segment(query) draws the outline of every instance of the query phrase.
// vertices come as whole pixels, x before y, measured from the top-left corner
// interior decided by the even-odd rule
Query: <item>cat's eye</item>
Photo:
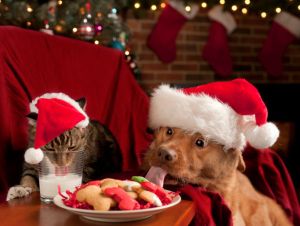
[[[206,142],[202,139],[198,138],[197,140],[196,138],[195,144],[196,146],[202,148],[206,146]]]
[[[172,129],[171,128],[167,128],[166,133],[169,137],[170,136],[174,133]]]
[[[75,146],[71,146],[67,148],[70,150],[73,150],[77,147]]]

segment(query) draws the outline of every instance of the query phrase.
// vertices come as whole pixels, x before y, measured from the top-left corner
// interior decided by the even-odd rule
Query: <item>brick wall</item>
[[[146,16],[137,20],[131,15],[128,16],[127,23],[132,33],[132,45],[137,57],[137,61],[142,73],[140,83],[144,89],[148,92],[161,83],[167,83],[187,85],[194,85],[221,79],[217,77],[208,64],[202,59],[201,55],[202,49],[207,39],[210,22],[207,16],[207,11],[202,9],[199,13],[196,18],[186,23],[180,32],[177,38],[177,59],[173,62],[169,64],[162,63],[151,50],[147,48],[146,43],[147,38],[158,18],[160,11],[154,12],[149,11],[145,12]],[[273,82],[296,83],[300,83],[300,46],[299,41],[289,46],[287,53],[284,58],[285,72],[281,77],[275,78],[268,77],[257,58],[259,52],[270,27],[271,19],[262,19],[254,15],[248,15],[244,16],[237,13],[234,14],[238,27],[229,38],[229,44],[234,65],[234,75],[228,79],[239,77],[243,77],[253,82],[260,83]]]

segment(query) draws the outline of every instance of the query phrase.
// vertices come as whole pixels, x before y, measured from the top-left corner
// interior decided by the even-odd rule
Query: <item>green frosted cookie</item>
[[[149,181],[145,178],[141,176],[132,176],[131,180],[132,178],[132,180],[140,183]]]

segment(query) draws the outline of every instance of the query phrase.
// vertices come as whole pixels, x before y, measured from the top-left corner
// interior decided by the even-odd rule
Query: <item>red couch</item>
[[[136,82],[121,52],[111,49],[72,39],[56,36],[52,36],[39,32],[26,30],[14,27],[1,26],[0,31],[0,106],[1,110],[0,119],[0,193],[2,201],[9,186],[19,183],[19,177],[22,165],[24,151],[27,145],[27,120],[25,116],[29,111],[29,104],[32,99],[46,92],[63,92],[74,98],[87,97],[87,112],[90,118],[98,120],[108,126],[118,140],[123,156],[123,170],[129,170],[135,168],[140,163],[142,154],[147,148],[149,141],[149,136],[146,132],[147,125],[148,97]]]
[[[147,95],[143,92],[133,77],[127,65],[119,51],[114,50],[71,39],[55,36],[51,36],[39,32],[24,30],[17,27],[0,27],[0,167],[0,202],[4,200],[8,187],[18,183],[23,160],[23,154],[27,144],[27,120],[25,116],[29,110],[29,104],[32,99],[46,92],[64,92],[75,98],[79,98],[83,96],[87,98],[87,112],[90,118],[98,120],[108,126],[115,136],[120,145],[123,157],[123,171],[136,170],[150,141],[150,137],[146,132],[149,100]],[[300,210],[294,187],[285,166],[277,154],[270,150],[255,150],[249,147],[244,153],[247,169],[246,173],[258,190],[276,200],[285,210],[294,225],[300,225]],[[198,217],[204,225],[231,225],[231,214],[221,198],[217,194],[213,194],[202,189],[187,187],[183,192],[196,200],[200,200],[198,204]]]

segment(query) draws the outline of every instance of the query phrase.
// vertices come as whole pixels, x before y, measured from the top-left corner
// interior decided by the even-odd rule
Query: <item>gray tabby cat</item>
[[[40,148],[44,151],[48,151],[55,152],[55,158],[50,161],[59,166],[67,166],[72,160],[72,155],[68,154],[74,151],[81,150],[85,151],[83,174],[83,183],[100,178],[107,174],[121,171],[122,162],[122,158],[119,146],[111,132],[103,125],[96,121],[90,121],[89,125],[85,128],[79,128],[75,127],[70,130],[65,132]],[[20,185],[15,186],[10,188],[7,195],[7,200],[8,200],[29,195],[32,191],[38,191],[38,164],[34,165],[24,162],[23,169]],[[35,122],[38,116],[35,112],[28,115],[29,121],[29,147],[33,147],[35,136],[36,124]],[[77,101],[82,108],[84,109],[86,101],[84,98]]]

